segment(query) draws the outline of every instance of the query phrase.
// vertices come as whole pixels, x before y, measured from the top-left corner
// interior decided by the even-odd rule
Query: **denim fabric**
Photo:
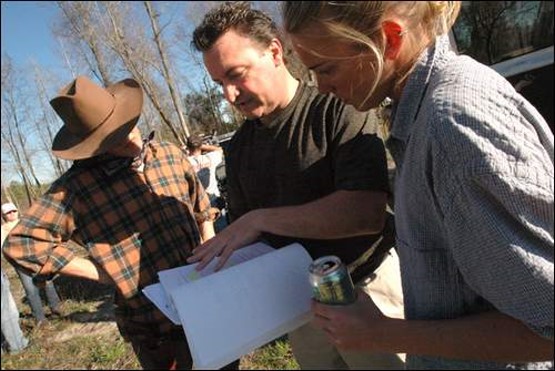
[[[28,344],[28,339],[23,334],[19,324],[19,312],[10,290],[10,282],[2,269],[1,274],[1,319],[2,345],[2,349],[4,349],[4,341],[6,344],[7,350],[12,353],[22,351]]]
[[[224,209],[222,210],[221,211],[221,215],[214,223],[215,234],[216,233],[218,233],[227,227],[228,224],[226,216],[227,215],[227,211],[228,210]]]
[[[221,208],[219,207],[218,202],[218,198],[221,197],[213,194],[207,193],[209,197],[211,205],[211,206],[219,208],[221,213],[220,217],[214,222],[214,227],[215,233],[217,233],[223,230],[228,225],[227,216],[227,211],[225,208]]]
[[[43,321],[46,319],[40,294],[40,290],[33,282],[32,277],[16,269],[26,294],[27,299],[32,311],[33,315],[37,322]],[[52,281],[46,281],[45,291],[48,304],[52,312],[56,312],[59,311],[60,300]]]

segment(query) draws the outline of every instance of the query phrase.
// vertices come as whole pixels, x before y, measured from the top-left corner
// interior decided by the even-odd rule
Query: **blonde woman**
[[[330,306],[314,303],[315,322],[339,348],[372,352],[406,352],[408,369],[460,369],[553,368],[553,279],[554,229],[553,135],[541,115],[502,77],[491,69],[466,56],[458,56],[452,51],[446,34],[457,16],[460,2],[337,2],[287,1],[283,7],[284,26],[301,60],[314,74],[321,92],[331,92],[361,112],[375,108],[387,97],[394,101],[387,144],[396,162],[395,207],[397,246],[401,264],[406,319],[393,319],[383,315],[367,295],[360,295],[357,303],[346,307]]]

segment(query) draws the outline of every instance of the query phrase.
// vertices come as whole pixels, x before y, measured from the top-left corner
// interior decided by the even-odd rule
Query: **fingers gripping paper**
[[[271,252],[229,268],[173,289],[170,293],[186,335],[192,355],[195,369],[217,369],[308,322],[310,318],[310,304],[312,293],[308,278],[308,267],[313,260],[301,245],[295,244]]]

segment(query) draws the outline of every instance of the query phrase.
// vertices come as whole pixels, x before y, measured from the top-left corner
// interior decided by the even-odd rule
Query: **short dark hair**
[[[197,135],[192,135],[188,137],[186,145],[188,149],[193,150],[194,150],[201,147],[203,143],[203,139],[201,136]]]
[[[270,17],[261,11],[251,8],[250,2],[244,1],[226,2],[208,12],[205,16],[201,24],[197,26],[193,33],[192,45],[200,52],[208,51],[221,36],[226,32],[232,29],[242,35],[250,38],[265,47],[269,46],[272,39],[277,38],[281,40],[281,36],[279,30]]]

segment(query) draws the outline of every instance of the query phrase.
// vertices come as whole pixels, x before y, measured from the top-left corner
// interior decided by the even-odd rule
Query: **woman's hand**
[[[363,291],[359,289],[357,292],[358,296],[356,301],[352,304],[348,305],[326,305],[313,300],[312,305],[312,310],[315,316],[313,320],[313,325],[325,331],[329,339],[336,347],[346,350],[355,350],[373,352],[378,352],[383,351],[381,342],[387,334],[385,328],[387,324],[391,319],[383,315],[371,298]]]

